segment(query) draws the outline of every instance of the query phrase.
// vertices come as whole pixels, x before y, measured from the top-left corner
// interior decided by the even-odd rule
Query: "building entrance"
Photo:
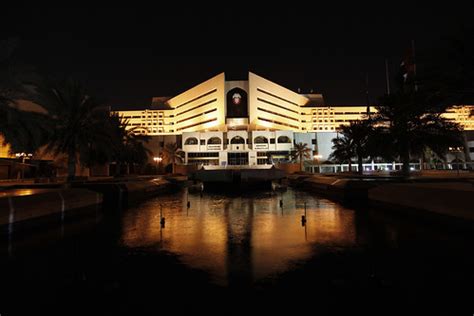
[[[235,153],[229,152],[228,155],[227,159],[228,165],[248,165],[249,163],[249,156],[248,152],[239,152]]]

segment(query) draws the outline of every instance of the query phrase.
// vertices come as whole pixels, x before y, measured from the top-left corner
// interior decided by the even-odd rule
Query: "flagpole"
[[[416,68],[415,45],[415,41],[414,38],[411,42],[412,46],[413,68],[414,80],[414,84],[415,92],[419,91],[418,90],[418,86],[416,80],[417,79],[416,77],[417,73]]]
[[[388,61],[389,60],[385,59],[385,67],[386,77],[386,81],[387,95],[390,95],[390,85],[389,76]]]
[[[369,89],[369,75],[367,71],[366,76],[366,93],[367,111],[367,115],[370,116],[370,106]]]

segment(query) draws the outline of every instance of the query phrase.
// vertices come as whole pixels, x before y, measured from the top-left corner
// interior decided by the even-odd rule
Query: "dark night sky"
[[[369,73],[369,89],[373,100],[385,90],[384,58],[388,59],[394,73],[412,38],[416,40],[417,55],[429,54],[443,46],[441,38],[454,34],[462,23],[472,23],[474,12],[472,3],[462,3],[425,6],[386,1],[378,5],[345,5],[338,3],[332,6],[322,5],[312,8],[303,5],[297,8],[273,8],[271,12],[259,10],[249,14],[249,8],[236,5],[221,9],[219,14],[204,10],[190,10],[184,13],[166,8],[80,8],[12,8],[4,10],[0,32],[2,38],[15,36],[21,40],[16,57],[23,62],[37,67],[42,73],[58,76],[72,76],[81,80],[96,94],[116,108],[149,106],[152,96],[173,96],[225,70],[228,79],[242,79],[249,70],[293,90],[300,88],[305,92],[311,89],[324,94],[327,104],[365,104],[364,91],[365,72]]]

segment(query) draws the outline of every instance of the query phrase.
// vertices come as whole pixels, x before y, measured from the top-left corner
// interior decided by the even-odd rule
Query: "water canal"
[[[468,310],[472,308],[474,271],[473,236],[471,232],[454,230],[408,216],[402,216],[361,207],[354,209],[307,192],[289,189],[284,192],[262,191],[231,195],[220,193],[191,194],[184,190],[171,195],[157,197],[123,211],[109,210],[107,215],[88,218],[56,228],[16,237],[12,244],[2,243],[2,262],[0,276],[5,292],[0,301],[0,308],[13,312],[34,306],[45,312],[66,308],[81,315],[99,307],[105,311],[154,310],[166,302],[179,298],[183,301],[174,307],[179,311],[207,310],[216,306],[216,300],[232,304],[239,301],[235,309],[244,308],[243,302],[258,302],[266,308],[278,310],[281,304],[294,304],[298,308],[330,313],[335,310],[373,307],[385,315],[398,308],[419,308],[424,311],[457,308]],[[300,222],[306,206],[306,224]],[[160,224],[163,216],[166,224]]]

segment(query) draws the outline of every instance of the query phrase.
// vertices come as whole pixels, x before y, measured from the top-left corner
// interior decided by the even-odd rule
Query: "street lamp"
[[[319,164],[320,160],[322,157],[322,155],[318,154],[317,154],[313,156],[313,159],[316,160],[318,168],[318,173],[320,173],[320,168]]]
[[[159,170],[159,166],[162,160],[162,157],[161,157],[157,156],[159,157],[155,157],[152,159],[156,162],[157,166],[157,174]]]
[[[459,157],[458,153],[461,153],[464,149],[464,147],[460,146],[456,147],[450,147],[448,148],[449,152],[453,153],[456,161],[457,169],[457,174],[459,177],[459,167],[460,169],[459,162]]]
[[[24,170],[25,166],[24,166],[26,158],[31,159],[33,155],[30,153],[26,153],[22,152],[20,153],[16,153],[15,156],[20,159],[21,159],[21,179],[24,179]]]

